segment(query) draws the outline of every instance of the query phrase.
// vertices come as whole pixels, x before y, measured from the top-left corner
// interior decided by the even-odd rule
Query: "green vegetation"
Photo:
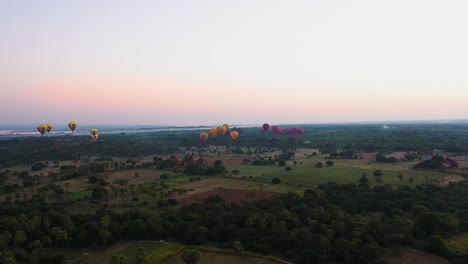
[[[181,263],[184,244],[217,246],[221,252],[199,249],[199,264],[208,257],[219,259],[219,263],[272,263],[276,260],[253,258],[251,254],[267,254],[298,263],[332,262],[371,263],[383,261],[387,252],[404,246],[432,252],[448,259],[459,261],[467,256],[464,233],[468,231],[467,205],[468,187],[464,182],[467,175],[468,124],[432,126],[400,124],[398,129],[383,129],[374,125],[352,126],[310,126],[303,137],[274,137],[251,128],[242,129],[234,147],[219,138],[213,139],[210,146],[203,145],[189,132],[142,134],[131,136],[111,135],[93,145],[82,137],[66,137],[22,138],[0,141],[0,213],[0,260],[4,262],[14,258],[17,263],[61,263],[78,258],[85,263],[163,263]],[[196,253],[184,258],[187,263],[194,263]],[[187,149],[202,155],[186,155]],[[169,239],[170,243],[156,242]]]

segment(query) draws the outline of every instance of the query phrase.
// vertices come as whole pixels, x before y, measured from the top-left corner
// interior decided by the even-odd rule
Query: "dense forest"
[[[1,204],[2,218],[0,222],[0,250],[13,250],[18,261],[27,261],[30,252],[43,247],[105,247],[120,239],[173,239],[189,244],[213,243],[228,248],[236,241],[240,242],[245,250],[267,254],[276,254],[286,258],[294,259],[294,263],[324,263],[331,262],[360,263],[384,263],[384,249],[405,245],[430,251],[453,260],[467,258],[466,254],[449,250],[444,239],[468,229],[468,185],[461,183],[445,188],[431,186],[403,187],[396,189],[385,186],[371,188],[364,181],[358,185],[338,185],[331,183],[322,185],[316,190],[307,190],[303,196],[291,193],[255,202],[245,202],[241,204],[226,204],[221,197],[213,195],[204,202],[181,208],[170,207],[157,214],[136,210],[120,213],[104,205],[98,211],[87,214],[69,214],[61,204],[49,204],[40,199],[24,202]]]

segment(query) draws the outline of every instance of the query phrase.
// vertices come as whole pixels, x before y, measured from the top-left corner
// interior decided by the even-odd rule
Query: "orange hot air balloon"
[[[98,133],[98,129],[94,128],[90,130],[91,135],[97,135]]]
[[[208,138],[208,133],[204,132],[201,132],[199,136],[202,141],[206,141]]]
[[[218,133],[222,134],[220,135],[225,135],[226,131],[227,133],[227,128],[224,126],[219,126],[218,129]]]
[[[238,138],[239,134],[237,131],[232,131],[230,134],[231,138],[234,140]]]
[[[209,135],[212,137],[216,137],[218,133],[218,132],[217,128],[213,128],[209,129]]]
[[[46,132],[49,133],[50,133],[51,129],[52,131],[53,125],[51,124],[45,124],[46,128]]]
[[[77,122],[73,121],[72,121],[68,123],[68,126],[73,133],[74,131],[77,127],[78,126]]]
[[[47,126],[43,124],[39,124],[41,125],[38,125],[37,129],[42,136],[46,131],[47,127]]]

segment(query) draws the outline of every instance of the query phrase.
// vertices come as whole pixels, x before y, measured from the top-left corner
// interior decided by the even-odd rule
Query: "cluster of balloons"
[[[41,124],[37,126],[37,129],[40,134],[41,132],[41,135],[44,135],[45,132],[50,133],[51,129],[52,131],[53,125],[51,124]]]
[[[223,124],[223,125],[216,128],[213,128],[209,129],[208,133],[206,132],[201,132],[199,136],[202,141],[206,141],[210,136],[214,138],[217,137],[218,134],[223,135],[224,135],[228,132],[229,128],[229,125],[227,124]],[[235,140],[236,139],[237,139],[239,135],[238,131],[231,131],[230,134],[231,139]]]
[[[303,135],[304,133],[304,129],[299,127],[285,128],[281,128],[281,127],[277,125],[273,125],[271,130],[273,135]],[[262,133],[266,133],[270,127],[271,126],[267,123],[264,123],[261,130]]]
[[[99,138],[98,129],[94,128],[93,127],[90,131],[92,140],[94,141],[92,142],[96,142],[98,139]]]
[[[48,134],[52,130],[53,126],[52,124],[41,124],[37,126],[37,129],[40,134],[41,132],[42,137],[47,131]],[[90,130],[92,141],[95,142],[99,139],[98,129],[94,128]],[[72,134],[78,126],[78,123],[75,121],[70,121],[68,124],[69,129],[72,131]]]

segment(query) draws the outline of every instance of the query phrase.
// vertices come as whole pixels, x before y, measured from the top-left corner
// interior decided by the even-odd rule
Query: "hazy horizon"
[[[388,2],[368,0],[346,1],[333,0],[284,2],[267,0],[249,1],[109,1],[26,1],[0,1],[0,73],[0,87],[2,102],[0,106],[0,124],[67,123],[73,119],[82,124],[195,126],[228,123],[232,124],[345,123],[447,120],[468,120],[468,35],[462,33],[468,23],[468,2],[460,0],[448,1],[399,0]]]

